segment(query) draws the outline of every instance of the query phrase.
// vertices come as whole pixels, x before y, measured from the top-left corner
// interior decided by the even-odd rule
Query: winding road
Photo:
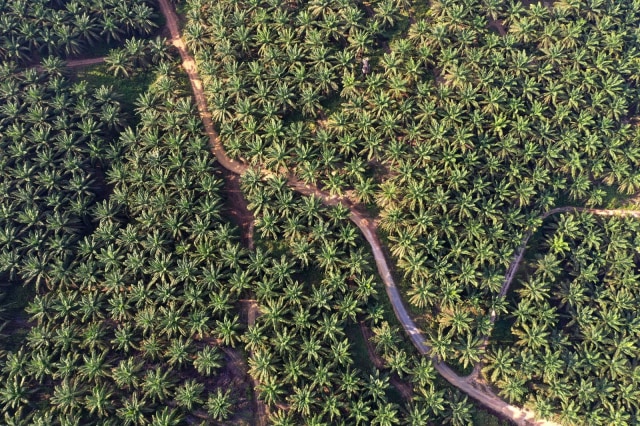
[[[293,175],[288,175],[288,185],[300,194],[318,197],[325,205],[335,205],[342,204],[350,209],[350,219],[360,230],[371,247],[377,267],[396,316],[414,345],[421,354],[431,357],[435,368],[447,381],[487,407],[520,425],[560,426],[552,421],[536,420],[535,413],[530,410],[509,404],[472,377],[460,377],[447,365],[431,355],[431,349],[424,336],[413,321],[403,303],[401,295],[393,278],[376,231],[377,227],[376,222],[365,214],[363,210],[347,198],[332,196],[315,187],[303,183]],[[188,76],[199,113],[211,145],[211,149],[221,166],[234,173],[241,175],[249,169],[247,165],[228,157],[215,130],[211,116],[208,110],[202,81],[198,74],[195,61],[188,51],[179,31],[177,15],[167,0],[159,0],[159,6],[166,20],[166,24],[170,32],[171,44],[177,48],[181,57],[183,66]],[[265,179],[275,174],[267,171],[261,171]]]
[[[473,372],[465,377],[459,376],[445,363],[431,355],[431,348],[409,314],[391,273],[381,244],[377,234],[377,222],[368,216],[361,207],[346,197],[332,196],[316,187],[304,183],[290,173],[287,184],[296,191],[304,195],[317,197],[326,205],[334,205],[342,204],[350,209],[350,220],[360,229],[372,250],[379,274],[383,280],[386,291],[396,316],[416,348],[423,355],[430,356],[436,369],[447,381],[484,405],[520,425],[560,426],[559,424],[548,420],[535,420],[535,413],[528,409],[510,405],[499,397],[478,380],[483,361],[476,363]],[[217,135],[208,109],[202,81],[199,76],[195,61],[188,51],[179,31],[177,15],[167,0],[159,0],[159,4],[171,36],[171,42],[178,50],[192,87],[197,107],[210,142],[212,152],[218,161],[224,168],[237,175],[242,175],[249,169],[248,165],[228,157]],[[543,220],[553,215],[568,212],[586,212],[603,216],[629,216],[640,218],[640,210],[626,210],[596,209],[569,206],[552,209],[538,217]],[[525,235],[507,271],[499,293],[500,298],[505,298],[523,259],[527,244],[534,231],[530,229]],[[104,57],[70,60],[64,64],[70,68],[78,68],[104,63]],[[490,336],[482,336],[481,353],[488,345]],[[266,411],[263,406],[259,414],[260,423],[265,423]],[[498,318],[494,309],[489,315],[492,326]],[[271,172],[262,170],[265,179],[275,175]],[[402,392],[406,398],[409,392]]]

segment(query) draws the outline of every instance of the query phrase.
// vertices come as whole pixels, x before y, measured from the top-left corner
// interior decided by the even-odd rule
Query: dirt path
[[[240,187],[240,176],[224,168],[220,168],[223,179],[224,185],[223,189],[225,197],[225,205],[224,212],[240,230],[242,243],[250,250],[254,250],[254,241],[253,237],[254,227],[254,215],[248,208],[248,204],[244,196]]]
[[[64,67],[69,68],[80,68],[98,64],[104,63],[105,56],[99,57],[83,59],[78,59],[74,60],[64,61]],[[42,65],[40,63],[33,65],[30,66],[35,69],[39,72],[42,72],[44,69]],[[24,70],[22,70],[15,75],[20,75]]]
[[[384,282],[387,294],[392,304],[395,314],[414,345],[422,355],[431,356],[431,349],[404,306],[400,293],[392,276],[376,232],[376,222],[368,217],[352,202],[346,198],[331,196],[316,188],[303,183],[293,176],[288,175],[288,185],[301,194],[316,196],[328,205],[343,204],[351,210],[350,218],[361,231],[372,248],[378,271]],[[166,20],[171,36],[171,42],[178,50],[192,87],[198,109],[211,144],[211,150],[221,165],[232,172],[240,175],[248,170],[248,166],[228,157],[215,131],[212,119],[208,110],[202,82],[198,75],[195,62],[188,52],[184,43],[179,34],[177,16],[167,0],[159,0],[159,6]],[[544,420],[535,420],[535,412],[508,404],[488,389],[482,388],[480,383],[459,376],[445,364],[432,357],[435,368],[449,382],[482,404],[512,420],[519,425],[559,425],[556,423]],[[263,171],[264,178],[269,178],[274,173]]]
[[[94,58],[82,59],[72,60],[66,61],[65,65],[69,68],[84,67],[99,64],[104,63],[104,57],[98,57]]]
[[[595,215],[606,216],[630,217],[640,218],[640,210],[602,209],[596,209],[568,206],[566,207],[561,207],[550,210],[539,217],[542,220],[556,214],[570,212],[584,212],[591,213]],[[517,251],[514,259],[509,267],[499,294],[500,297],[505,297],[514,278],[525,253],[527,243],[535,230],[530,230],[525,235]],[[495,311],[492,314],[492,324],[495,320]]]
[[[497,31],[499,35],[503,37],[507,35],[503,22],[499,20],[495,20],[489,16],[487,16],[487,23],[488,21],[487,27],[493,29]]]

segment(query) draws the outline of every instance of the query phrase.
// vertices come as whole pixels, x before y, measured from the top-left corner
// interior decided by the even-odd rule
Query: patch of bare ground
[[[240,187],[240,177],[237,175],[223,168],[220,168],[224,184],[223,189],[223,193],[225,200],[225,207],[223,210],[224,215],[232,221],[241,230],[241,241],[248,249],[253,250],[254,246],[253,234],[255,217],[249,209],[248,204],[244,196]]]
[[[503,21],[494,19],[488,15],[487,20],[487,28],[496,31],[500,36],[504,36],[508,33],[505,29]]]
[[[35,323],[30,321],[26,318],[20,316],[16,316],[5,321],[7,329],[12,330],[24,328],[28,328],[29,329],[35,325]]]
[[[444,77],[443,70],[437,67],[433,67],[433,75],[435,82],[436,86],[438,86],[446,84],[446,81]]]

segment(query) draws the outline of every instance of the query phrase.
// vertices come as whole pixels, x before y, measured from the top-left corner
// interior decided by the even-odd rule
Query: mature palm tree
[[[64,414],[70,414],[78,411],[80,407],[80,400],[79,396],[82,394],[82,390],[75,381],[65,380],[58,385],[54,386],[53,393],[51,397],[53,403],[57,406],[57,410]]]
[[[399,423],[398,412],[398,408],[396,404],[392,403],[385,403],[373,411],[372,425],[389,426]]]
[[[269,353],[264,350],[256,349],[253,354],[253,356],[249,358],[249,371],[252,376],[261,382],[265,382],[267,378],[271,377],[275,371],[273,356]]]
[[[220,339],[221,339],[222,343],[228,346],[235,347],[235,343],[239,341],[239,336],[237,332],[238,326],[239,317],[235,316],[231,318],[225,315],[222,321],[216,321],[216,330]]]
[[[233,403],[230,388],[223,392],[221,388],[217,388],[215,393],[210,393],[206,403],[207,412],[211,415],[214,420],[221,421],[227,420],[232,414]]]
[[[86,401],[85,406],[93,416],[94,413],[100,417],[106,417],[113,413],[114,407],[112,401],[113,390],[105,385],[95,385],[91,391],[91,394],[85,397]]]
[[[29,404],[29,396],[33,391],[28,388],[26,377],[19,377],[18,375],[14,375],[11,379],[4,383],[4,387],[0,392],[0,398],[5,405],[13,409],[18,409],[21,405]]]
[[[290,405],[291,409],[305,416],[309,416],[314,405],[316,392],[312,388],[311,386],[307,385],[301,388],[297,387],[294,387],[293,392],[289,398]]]
[[[151,422],[150,424],[153,426],[175,426],[180,425],[183,420],[183,415],[176,409],[168,407],[164,407],[161,411],[157,412],[152,415]]]
[[[189,379],[175,389],[175,396],[174,396],[178,406],[186,408],[188,410],[192,410],[194,406],[198,406],[202,404],[203,400],[201,396],[204,389],[204,385],[192,379]]]
[[[123,422],[124,425],[138,425],[146,423],[145,413],[149,410],[144,399],[140,400],[137,393],[134,392],[129,398],[123,400],[122,406],[116,411],[119,417]]]
[[[129,357],[119,362],[112,370],[112,377],[117,386],[126,389],[138,388],[138,374],[142,369],[143,364],[135,362],[134,358]]]
[[[218,369],[222,366],[222,356],[219,351],[214,347],[210,346],[206,346],[201,350],[195,353],[195,358],[193,364],[197,371],[201,374],[207,376],[211,376]]]

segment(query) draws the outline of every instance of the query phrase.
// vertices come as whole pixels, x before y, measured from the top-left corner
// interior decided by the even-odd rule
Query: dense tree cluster
[[[569,424],[612,425],[636,424],[639,420],[640,376],[638,338],[640,334],[638,267],[638,245],[640,241],[640,224],[637,218],[611,218],[582,213],[564,215],[552,221],[534,258],[529,263],[528,273],[513,297],[507,318],[511,326],[511,335],[494,343],[489,351],[485,373],[500,388],[503,395],[514,401],[530,403],[542,417],[556,412]]]
[[[105,62],[108,66],[109,71],[115,76],[127,77],[132,76],[138,73],[148,71],[163,61],[170,58],[168,43],[166,39],[158,36],[153,39],[144,39],[133,37],[124,41],[124,47],[110,49],[108,54],[105,58]]]
[[[27,307],[31,327],[21,348],[4,353],[0,362],[1,377],[0,398],[5,424],[177,424],[186,418],[225,420],[238,405],[247,403],[243,376],[218,375],[227,362],[219,345],[236,345],[240,334],[237,310],[234,305],[242,288],[231,284],[239,281],[244,284],[255,279],[242,266],[247,257],[236,238],[235,229],[221,219],[220,180],[212,176],[213,164],[192,100],[180,93],[172,67],[163,67],[154,87],[137,102],[141,122],[135,130],[127,127],[109,149],[113,163],[106,171],[106,179],[113,188],[109,198],[88,206],[89,177],[71,167],[82,160],[90,140],[75,126],[73,107],[99,132],[99,123],[92,114],[99,103],[79,87],[65,93],[67,101],[55,117],[49,104],[41,106],[48,114],[39,121],[51,135],[42,141],[7,138],[5,151],[28,149],[34,152],[8,158],[20,165],[13,174],[7,163],[3,186],[16,188],[10,194],[21,194],[22,212],[14,211],[18,202],[7,195],[3,223],[3,257],[6,271],[6,258],[26,259],[24,268],[17,268],[16,278],[44,283]],[[37,98],[49,90],[50,81],[31,70],[23,75],[43,80],[20,92]],[[52,164],[36,176],[51,179],[50,185],[70,185],[48,195],[44,184],[29,176],[47,157]],[[70,135],[55,137],[54,127],[57,122],[68,123]],[[80,216],[70,220],[77,199],[84,200]],[[74,237],[74,226],[83,233]],[[68,166],[53,166],[66,160]],[[68,170],[69,175],[56,175]]]
[[[371,179],[362,181],[364,172],[368,167],[365,159],[358,155],[359,138],[348,132],[336,132],[323,126],[323,111],[330,111],[329,105],[340,100],[340,87],[345,93],[355,88],[363,61],[383,39],[383,34],[398,18],[398,9],[392,0],[372,1],[370,11],[352,2],[313,1],[304,5],[276,2],[218,2],[211,4],[201,1],[189,1],[189,20],[185,27],[185,37],[190,48],[195,51],[210,99],[209,103],[213,118],[220,124],[220,133],[228,153],[272,170],[290,167],[304,180],[314,181],[322,170],[328,174],[324,184],[331,190],[340,191],[345,184],[371,186]],[[343,113],[340,117],[329,117],[330,122],[338,121],[337,125],[344,130],[352,124]]]
[[[604,202],[608,188],[628,194],[640,189],[640,132],[628,120],[636,112],[639,54],[635,46],[640,8],[637,3],[570,1],[526,5],[519,1],[435,1],[404,30],[407,20],[401,3],[389,1],[371,2],[371,8],[355,1],[315,1],[304,4],[242,1],[209,3],[191,1],[187,27],[195,34],[191,42],[207,80],[212,114],[218,123],[223,143],[230,154],[277,171],[286,170],[335,194],[345,194],[380,209],[380,228],[388,234],[390,250],[408,284],[407,300],[424,314],[421,320],[439,356],[468,366],[480,359],[481,337],[490,331],[489,311],[502,308],[496,297],[518,242],[538,214],[567,199],[594,205]],[[363,61],[368,55],[370,68],[365,74]]]
[[[291,174],[331,194],[345,196],[379,214],[377,222],[404,283],[406,295],[438,358],[469,368],[482,359],[483,337],[491,333],[490,311],[507,312],[512,334],[489,348],[482,373],[511,401],[531,404],[543,418],[559,412],[567,423],[625,424],[638,422],[638,323],[635,312],[637,221],[574,214],[555,219],[527,276],[507,302],[498,297],[506,269],[523,234],[539,224],[538,215],[567,200],[599,206],[611,191],[627,194],[640,190],[640,130],[632,124],[638,101],[640,2],[564,0],[549,4],[496,0],[433,0],[426,9],[402,0],[220,1],[188,0],[184,36],[202,71],[211,114],[227,152],[250,166],[240,183],[255,218],[255,250],[246,250],[223,214],[224,197],[196,108],[168,55],[164,39],[143,41],[155,25],[150,1],[0,1],[0,284],[26,285],[36,293],[26,308],[30,320],[12,324],[27,334],[23,341],[0,347],[0,412],[6,424],[156,425],[239,422],[251,411],[243,358],[273,424],[463,425],[472,422],[475,408],[459,391],[442,385],[429,357],[416,356],[384,304],[367,245],[342,205],[326,206],[317,196],[298,195],[286,185]],[[138,126],[126,127],[116,95],[109,87],[89,90],[86,82],[68,81],[60,71],[62,60],[96,43],[127,40],[104,60],[113,73],[125,77],[153,64],[158,78],[135,104]],[[371,329],[385,368],[366,368],[356,354],[350,332],[361,322]],[[396,378],[410,384],[407,399],[396,395]],[[18,66],[48,56],[36,70]]]
[[[158,25],[154,22],[156,17],[151,0],[138,0],[130,1],[108,0],[69,1],[57,0],[0,0],[0,61],[29,62],[41,56],[59,56],[68,57],[80,54],[88,47],[103,42],[119,41],[131,35],[147,35]]]
[[[96,179],[115,154],[109,142],[121,125],[120,107],[111,88],[103,87],[91,92],[83,82],[73,83],[56,73],[57,66],[53,60],[43,64],[45,71],[41,73],[31,68],[19,73],[10,65],[3,65],[0,71],[0,148],[3,154],[0,158],[0,273],[12,279],[18,276],[27,283],[34,282],[39,289],[54,275],[62,279],[67,265],[73,256],[72,250],[91,225],[91,209],[96,200],[103,197],[104,186]]]
[[[375,301],[378,289],[369,254],[344,207],[325,207],[317,198],[296,196],[279,177],[263,183],[256,172],[246,173],[242,183],[253,209],[262,214],[256,224],[258,248],[249,254],[239,244],[236,230],[222,220],[220,187],[197,114],[189,98],[183,96],[171,65],[161,64],[154,86],[137,100],[136,111],[141,122],[136,129],[124,128],[116,140],[101,114],[105,105],[119,108],[112,92],[105,88],[98,90],[109,101],[99,102],[83,83],[71,83],[63,78],[30,70],[4,73],[20,84],[7,99],[28,110],[35,109],[23,99],[44,92],[36,106],[51,110],[34,125],[17,113],[12,119],[2,116],[10,137],[3,140],[7,152],[26,148],[7,160],[6,170],[31,170],[31,175],[3,174],[3,185],[30,208],[6,197],[2,247],[5,271],[14,284],[38,282],[38,292],[28,306],[29,328],[23,345],[0,356],[0,397],[6,424],[179,424],[185,421],[227,421],[237,412],[249,412],[242,376],[230,376],[228,361],[241,355],[234,347],[247,349],[249,373],[258,380],[257,393],[272,408],[270,422],[280,425],[342,421],[348,424],[424,424],[430,421],[468,422],[475,408],[455,390],[439,387],[431,361],[414,356],[398,339],[399,331],[384,319],[384,307]],[[366,319],[373,327],[375,344],[389,365],[389,371],[367,371],[357,364],[344,328]],[[85,158],[83,202],[75,211],[68,204],[80,196],[66,187],[75,177],[64,160]],[[391,401],[390,373],[414,383],[417,398],[406,402]],[[257,321],[245,331],[240,319],[238,299],[255,297],[259,307]],[[67,170],[48,191],[35,178],[54,174]],[[50,222],[60,211],[68,224],[57,232]],[[47,168],[36,161],[47,149],[55,154]],[[38,212],[30,224],[20,222],[20,210]],[[49,136],[34,144],[33,133],[42,126]],[[107,185],[98,185],[92,180],[99,165]],[[46,99],[59,97],[70,100],[56,109]],[[62,145],[64,131],[74,144]],[[47,93],[54,81],[60,91]],[[26,244],[33,239],[40,241],[34,248]],[[75,111],[85,104],[90,112]],[[82,129],[98,129],[86,136]],[[23,134],[10,133],[23,126]],[[263,203],[273,197],[278,203]]]

